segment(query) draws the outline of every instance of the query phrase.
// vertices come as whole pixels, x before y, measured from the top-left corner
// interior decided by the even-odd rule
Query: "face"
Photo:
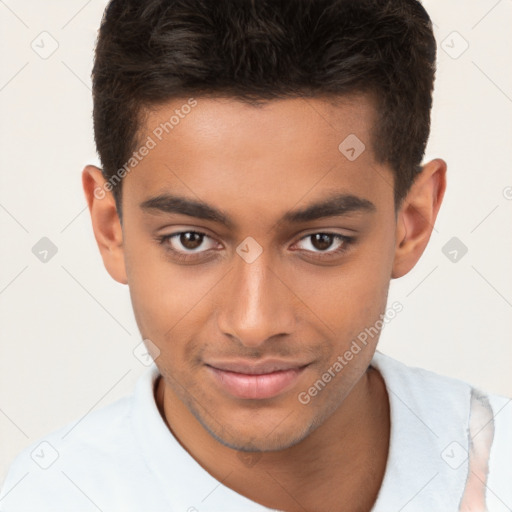
[[[324,422],[340,405],[365,372],[374,352],[378,335],[358,344],[361,350],[317,393],[308,391],[349,350],[362,331],[376,324],[384,313],[394,257],[396,228],[392,171],[375,161],[369,140],[375,112],[368,98],[345,98],[335,106],[321,99],[277,99],[257,108],[231,99],[196,98],[193,108],[183,108],[187,101],[173,101],[150,114],[140,139],[152,149],[125,177],[123,183],[123,257],[134,311],[141,334],[159,349],[156,363],[162,373],[170,400],[180,401],[213,437],[236,450],[278,450],[296,444]],[[162,132],[162,125],[178,110],[181,114],[177,123]],[[240,375],[252,372],[260,377]]]

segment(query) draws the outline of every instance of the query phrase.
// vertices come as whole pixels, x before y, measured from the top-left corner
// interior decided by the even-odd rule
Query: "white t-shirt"
[[[16,457],[0,490],[0,512],[7,512],[118,512],[268,512],[272,510],[248,499],[222,484],[201,467],[177,441],[160,416],[152,390],[159,371],[154,364],[138,380],[133,394],[90,413],[77,423],[67,425],[29,446]],[[466,383],[421,369],[409,367],[377,351],[371,363],[383,376],[390,400],[391,428],[389,454],[384,480],[372,512],[444,512],[464,510],[498,512],[512,511],[512,402],[503,396],[482,394]]]

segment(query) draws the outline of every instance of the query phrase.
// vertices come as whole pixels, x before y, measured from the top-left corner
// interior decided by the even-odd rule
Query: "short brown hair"
[[[144,121],[144,110],[179,97],[218,95],[249,102],[290,97],[338,96],[357,92],[370,92],[377,100],[377,121],[372,134],[372,145],[377,161],[390,164],[394,174],[395,205],[399,205],[419,171],[430,129],[430,116],[435,69],[436,45],[429,16],[417,0],[112,0],[105,9],[97,41],[93,71],[94,130],[96,146],[103,168],[103,176],[108,180],[126,163],[139,144],[137,138]],[[121,183],[112,189],[121,218]]]

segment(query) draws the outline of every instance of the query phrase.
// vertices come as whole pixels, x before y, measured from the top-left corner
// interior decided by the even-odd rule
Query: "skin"
[[[382,376],[369,366],[378,341],[378,334],[306,405],[298,401],[298,393],[311,387],[349,347],[358,334],[374,324],[385,311],[390,279],[401,277],[413,268],[428,243],[446,186],[446,163],[438,158],[426,164],[397,211],[393,199],[393,172],[387,165],[376,161],[370,144],[376,111],[369,96],[340,97],[335,105],[321,98],[273,100],[258,108],[229,98],[197,97],[197,104],[123,180],[122,225],[111,193],[96,193],[106,183],[98,167],[86,166],[82,176],[94,232],[107,271],[116,281],[129,285],[134,312],[142,336],[159,348],[155,361],[162,375],[154,392],[163,418],[178,441],[204,468],[225,485],[267,507],[290,511],[368,511],[372,508],[385,472],[389,443],[389,402]],[[257,361],[272,357],[309,363],[292,388],[273,398],[261,400],[235,398],[218,387],[205,366],[206,361],[245,358]],[[293,224],[280,221],[282,215],[326,198],[337,191],[372,201],[375,211],[364,210]],[[165,192],[203,201],[225,213],[232,221],[232,227],[182,214],[141,210],[140,203]],[[194,260],[180,261],[165,247],[192,253],[177,237],[162,244],[155,237],[190,230],[205,233]],[[141,130],[141,142],[187,101],[176,99],[151,112]],[[350,162],[337,147],[350,134],[356,134],[367,148],[356,160]],[[326,248],[314,243],[314,233],[332,233],[355,237],[342,253],[326,258],[341,245],[333,238]],[[235,250],[248,235],[257,241],[263,252],[250,264],[240,257]]]

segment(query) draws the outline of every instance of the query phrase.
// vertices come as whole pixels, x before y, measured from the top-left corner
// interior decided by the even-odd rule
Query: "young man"
[[[415,0],[289,0],[285,1],[113,0],[107,7],[98,38],[93,76],[95,138],[103,169],[87,165],[82,175],[95,235],[105,266],[114,280],[129,285],[136,320],[154,364],[139,381],[133,395],[87,415],[70,430],[69,425],[26,448],[14,462],[0,493],[0,511],[216,511],[356,512],[512,510],[512,407],[507,398],[484,393],[463,382],[407,366],[375,351],[382,326],[402,309],[400,303],[387,305],[388,283],[412,270],[427,245],[445,190],[446,163],[438,158],[420,166],[428,136],[436,48],[429,17]],[[35,465],[37,455],[49,463]]]

